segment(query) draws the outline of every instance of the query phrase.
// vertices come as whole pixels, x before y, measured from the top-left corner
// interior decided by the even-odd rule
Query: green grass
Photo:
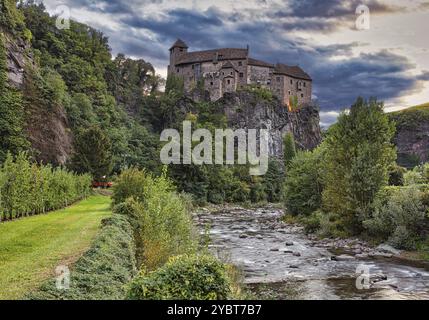
[[[89,248],[94,237],[97,233],[102,219],[111,215],[110,208],[110,198],[98,195],[89,198],[71,207],[44,215],[40,215],[9,222],[0,223],[0,300],[9,299],[18,299],[30,291],[40,286],[44,280],[53,276],[55,268],[59,265],[71,265]]]

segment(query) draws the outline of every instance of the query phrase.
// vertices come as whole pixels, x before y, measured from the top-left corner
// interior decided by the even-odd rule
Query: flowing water
[[[343,256],[345,260],[336,261],[332,260],[334,253],[325,248],[319,247],[304,234],[302,228],[281,223],[282,211],[277,209],[258,209],[248,210],[237,208],[231,208],[213,213],[201,213],[197,215],[197,221],[201,228],[210,227],[210,247],[220,258],[225,259],[237,266],[243,273],[245,285],[259,298],[284,299],[429,299],[429,270],[399,263],[391,259],[359,259],[351,255]],[[369,288],[357,289],[357,276],[363,272],[365,276],[360,278],[362,284],[371,284]]]

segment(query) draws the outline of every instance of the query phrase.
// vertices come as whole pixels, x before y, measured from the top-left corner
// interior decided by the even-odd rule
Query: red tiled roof
[[[194,63],[198,63],[212,61],[216,58],[216,53],[218,57],[218,61],[246,59],[248,54],[247,49],[225,48],[221,49],[208,50],[204,51],[191,52],[184,54],[177,59],[176,65]]]
[[[290,66],[283,64],[276,64],[274,73],[279,74],[281,74],[305,80],[309,80],[312,81],[312,78],[298,66]]]

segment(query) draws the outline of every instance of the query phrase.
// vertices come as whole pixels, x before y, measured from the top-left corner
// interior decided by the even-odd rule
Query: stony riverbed
[[[281,222],[282,210],[273,208],[246,209],[235,207],[226,207],[215,211],[201,210],[195,217],[202,231],[209,226],[210,234],[210,249],[221,258],[236,265],[243,273],[244,283],[257,298],[278,299],[429,299],[429,270],[399,262],[394,256],[399,253],[392,248],[386,247],[372,248],[367,244],[357,239],[345,240],[337,239],[320,241],[304,234],[302,227]],[[355,281],[363,273],[360,283],[366,288],[358,289]]]

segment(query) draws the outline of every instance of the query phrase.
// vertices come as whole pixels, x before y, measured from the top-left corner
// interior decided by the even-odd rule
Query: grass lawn
[[[98,195],[91,197],[68,208],[47,214],[30,217],[10,222],[0,223],[0,299],[18,299],[30,291],[36,288],[46,279],[54,275],[57,265],[69,265],[75,262],[90,246],[91,242],[98,230],[102,219],[110,215],[110,197]]]

